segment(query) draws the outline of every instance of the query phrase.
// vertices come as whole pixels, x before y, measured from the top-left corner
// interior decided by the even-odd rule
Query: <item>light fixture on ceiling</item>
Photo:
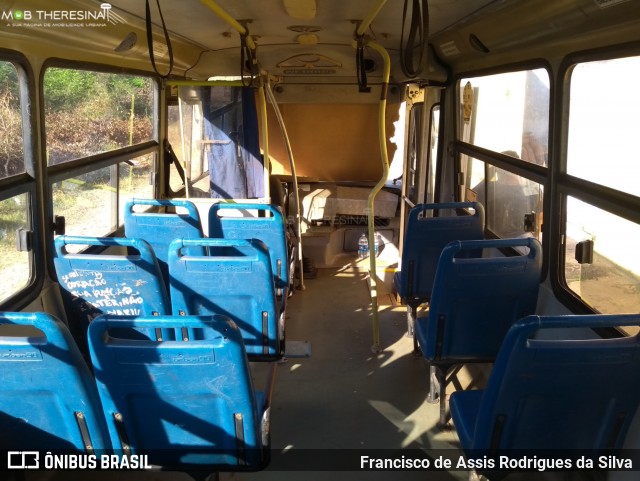
[[[472,47],[473,48],[478,51],[484,53],[490,53],[490,49],[473,33],[469,35],[469,42]]]
[[[283,0],[283,4],[286,11],[290,17],[301,20],[310,20],[315,18],[317,14],[317,7],[316,0]]]
[[[289,30],[300,34],[296,38],[297,43],[304,45],[317,45],[319,42],[319,38],[316,32],[320,32],[322,29],[321,27],[312,25],[294,25],[286,27]]]
[[[119,53],[126,52],[132,49],[136,45],[137,41],[137,34],[134,32],[130,32],[121,42],[114,50]]]
[[[301,34],[296,37],[296,41],[301,45],[317,45],[319,42],[319,36],[313,33],[304,33],[302,34]]]

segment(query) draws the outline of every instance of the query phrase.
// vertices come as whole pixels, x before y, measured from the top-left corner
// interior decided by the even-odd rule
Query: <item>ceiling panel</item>
[[[273,73],[283,73],[276,66],[296,54],[318,54],[334,59],[342,65],[338,72],[353,76],[355,72],[355,61],[351,44],[356,26],[376,4],[378,0],[316,0],[316,16],[308,21],[288,16],[284,0],[219,0],[218,4],[235,19],[246,24],[258,47],[258,58],[262,66]],[[199,0],[161,0],[160,2],[167,28],[174,34],[180,35],[205,50],[198,65],[190,71],[190,75],[200,77],[210,75],[230,75],[238,70],[238,50],[240,43],[238,34]],[[386,47],[394,58],[399,47],[402,22],[403,0],[388,0],[372,23],[367,35]],[[429,4],[430,22],[430,33],[435,33],[491,2],[491,0],[431,0]],[[145,15],[145,1],[113,0],[112,4],[117,11],[124,12],[143,19]],[[308,41],[318,45],[298,45],[299,29],[292,31],[291,27],[309,26],[316,38],[308,37]],[[156,33],[160,32],[160,20],[156,5],[152,0],[151,10]],[[374,59],[378,55],[371,52],[370,56]]]

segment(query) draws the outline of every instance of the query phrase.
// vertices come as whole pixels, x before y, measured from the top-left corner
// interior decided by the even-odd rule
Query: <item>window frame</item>
[[[406,185],[405,195],[408,200],[415,205],[421,204],[423,201],[424,188],[420,182],[422,172],[423,162],[422,164],[424,139],[423,132],[429,132],[426,127],[423,129],[424,122],[425,102],[421,101],[412,105],[408,113],[407,152],[407,161],[405,165],[406,171],[405,173]]]
[[[565,274],[566,203],[569,196],[636,224],[640,224],[640,197],[635,196],[567,173],[567,161],[569,134],[569,117],[571,90],[571,75],[575,66],[581,63],[609,60],[640,55],[640,46],[636,43],[630,43],[625,45],[580,51],[566,56],[561,63],[557,78],[561,79],[559,97],[559,107],[555,113],[554,120],[560,127],[558,134],[559,138],[554,148],[553,156],[557,160],[553,167],[552,200],[553,208],[560,214],[552,227],[550,242],[559,247],[549,252],[551,264],[554,268],[551,278],[551,286],[556,297],[573,312],[580,314],[590,314],[599,312],[587,303],[576,293],[568,287]],[[617,337],[625,335],[622,331],[614,328],[598,333],[607,337]]]
[[[42,239],[43,233],[41,229],[44,216],[42,208],[44,204],[40,196],[38,184],[42,177],[42,172],[36,158],[38,136],[36,132],[36,104],[34,100],[37,92],[34,72],[27,58],[20,53],[9,49],[0,48],[0,61],[13,63],[16,68],[18,77],[22,120],[22,133],[24,162],[25,172],[5,178],[0,180],[0,202],[23,194],[27,195],[27,222],[32,238],[32,244],[29,254],[29,277],[26,285],[2,301],[0,305],[3,310],[20,310],[37,298],[44,283],[46,271],[37,267],[44,265],[44,256],[42,248]]]
[[[41,155],[45,172],[42,188],[46,200],[45,204],[46,234],[47,249],[51,254],[48,259],[48,270],[52,279],[56,280],[55,269],[53,263],[53,240],[55,236],[53,225],[53,184],[71,178],[108,167],[116,168],[119,163],[141,156],[149,154],[155,154],[155,160],[152,170],[152,176],[157,180],[160,165],[163,157],[162,149],[160,140],[161,122],[160,114],[161,110],[160,102],[163,88],[156,75],[148,71],[120,68],[103,64],[71,61],[59,58],[49,58],[42,65],[38,82],[38,90],[42,103],[40,111],[40,141]],[[150,79],[153,89],[152,110],[152,139],[141,143],[91,155],[53,165],[45,165],[47,152],[44,101],[44,77],[48,68],[70,69],[101,73],[140,76]],[[115,210],[116,216],[119,211],[119,185],[116,191]],[[159,196],[161,187],[155,181],[153,185],[154,197]],[[105,235],[118,234],[122,232],[122,228],[119,224],[115,231]]]
[[[454,129],[452,141],[455,168],[451,180],[455,201],[462,201],[463,194],[461,187],[464,183],[467,172],[463,168],[462,155],[475,158],[485,163],[485,186],[487,181],[486,171],[488,164],[518,176],[540,184],[543,188],[543,217],[542,236],[543,258],[541,272],[541,284],[547,278],[549,267],[549,258],[550,242],[548,236],[548,224],[551,219],[551,204],[550,200],[552,180],[552,174],[551,163],[554,141],[554,134],[553,130],[555,115],[554,105],[555,91],[555,79],[552,66],[546,59],[535,59],[530,61],[514,63],[492,68],[457,73],[452,84],[455,93],[453,105],[454,111]],[[534,163],[519,159],[461,140],[463,121],[460,111],[462,80],[471,78],[518,72],[538,69],[544,69],[549,76],[548,135],[547,155],[548,161],[546,167]],[[498,236],[487,228],[485,223],[485,236],[490,237]],[[489,206],[485,206],[485,213],[488,217]]]
[[[441,157],[442,149],[442,134],[444,126],[444,103],[442,95],[439,100],[431,105],[428,116],[428,124],[426,127],[427,137],[425,145],[426,149],[425,181],[424,196],[424,203],[434,203],[437,196],[437,184],[439,163],[437,159]],[[438,142],[435,151],[435,156],[432,146],[433,142]],[[436,109],[438,112],[438,121],[436,127],[435,116]],[[432,135],[437,128],[436,136]],[[441,92],[443,96],[444,89]]]

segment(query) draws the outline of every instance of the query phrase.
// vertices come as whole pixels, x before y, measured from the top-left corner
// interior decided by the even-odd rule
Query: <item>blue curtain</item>
[[[264,174],[264,164],[260,153],[258,123],[254,91],[249,87],[211,87],[204,93],[203,104],[205,127],[206,152],[210,178],[210,193],[212,198],[245,199],[265,197]]]

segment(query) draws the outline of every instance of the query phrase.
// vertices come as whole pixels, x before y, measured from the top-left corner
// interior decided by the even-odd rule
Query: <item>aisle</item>
[[[358,467],[362,456],[374,456],[384,454],[381,450],[420,450],[433,458],[441,448],[457,455],[457,438],[454,432],[442,432],[437,428],[438,406],[426,403],[427,383],[427,368],[422,359],[411,355],[412,341],[406,335],[405,308],[387,306],[380,309],[381,343],[385,351],[377,356],[371,352],[372,339],[371,316],[365,271],[348,266],[340,269],[319,269],[317,278],[308,280],[306,291],[295,293],[287,306],[287,339],[311,341],[311,358],[292,358],[279,365],[272,409],[272,442],[273,464],[266,472],[247,474],[224,474],[221,479],[273,480],[280,479],[314,480],[319,479],[389,479],[390,472],[276,472],[278,466],[289,469],[304,457],[306,469],[316,467],[332,471],[345,464]],[[468,473],[429,472],[429,479],[467,479]],[[425,479],[425,472],[393,472],[393,479]],[[255,378],[259,384],[262,374],[258,367]]]

